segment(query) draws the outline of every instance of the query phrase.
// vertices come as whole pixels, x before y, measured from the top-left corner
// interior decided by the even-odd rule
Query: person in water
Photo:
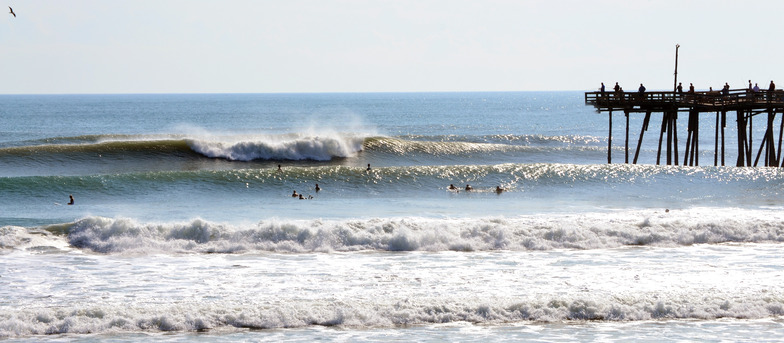
[[[452,184],[450,184],[448,188],[450,190],[457,190],[459,189]]]
[[[465,188],[465,191],[471,191],[474,189],[469,185],[467,184]]]
[[[296,190],[294,190],[292,196],[292,197],[296,197],[301,196],[297,194]]]
[[[69,195],[70,200],[68,204],[69,205],[74,205],[75,201],[74,203],[74,199],[72,195]]]
[[[496,193],[499,194],[503,192],[504,191],[506,190],[504,189],[499,186],[497,186],[496,189]]]
[[[321,189],[317,183],[315,186],[315,192],[319,192]]]
[[[277,172],[282,172],[281,166],[282,165],[278,164]]]
[[[371,170],[371,166],[369,163],[367,166],[367,169],[365,170],[370,171]]]

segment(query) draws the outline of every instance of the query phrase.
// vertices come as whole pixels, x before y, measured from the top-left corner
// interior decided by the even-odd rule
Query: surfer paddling
[[[70,200],[68,204],[67,202],[67,205],[74,205],[75,201],[74,203],[74,199],[72,195],[69,195]]]

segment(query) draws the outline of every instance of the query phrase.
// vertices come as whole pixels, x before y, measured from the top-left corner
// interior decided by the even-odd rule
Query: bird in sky
[[[13,11],[13,9],[9,6],[10,13],[9,11],[9,13],[13,15],[15,18],[16,16],[16,15]]]

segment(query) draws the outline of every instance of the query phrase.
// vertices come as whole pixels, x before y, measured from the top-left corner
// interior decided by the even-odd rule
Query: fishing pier
[[[728,113],[735,114],[737,133],[737,152],[736,166],[759,166],[782,167],[782,135],[784,131],[784,115],[777,126],[774,122],[777,113],[784,114],[784,91],[780,90],[771,90],[755,91],[748,89],[735,89],[735,90],[700,92],[585,92],[585,104],[594,106],[598,112],[607,112],[609,116],[608,163],[612,163],[612,129],[613,113],[624,113],[626,121],[625,144],[625,163],[629,163],[629,118],[631,114],[645,114],[632,163],[637,163],[644,135],[648,130],[652,113],[662,113],[661,127],[659,132],[656,165],[661,164],[663,145],[667,165],[679,165],[677,122],[680,113],[688,113],[688,122],[685,148],[683,152],[683,166],[699,166],[699,155],[700,119],[707,116],[711,120],[715,114],[714,166],[725,166],[725,131]],[[759,117],[765,120],[763,124],[768,127],[756,146],[752,139],[753,118]]]

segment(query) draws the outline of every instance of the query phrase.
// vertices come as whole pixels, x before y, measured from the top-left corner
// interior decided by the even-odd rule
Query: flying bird
[[[16,15],[13,11],[13,9],[9,6],[10,13],[9,11],[9,13],[13,15],[15,18],[16,16]]]

